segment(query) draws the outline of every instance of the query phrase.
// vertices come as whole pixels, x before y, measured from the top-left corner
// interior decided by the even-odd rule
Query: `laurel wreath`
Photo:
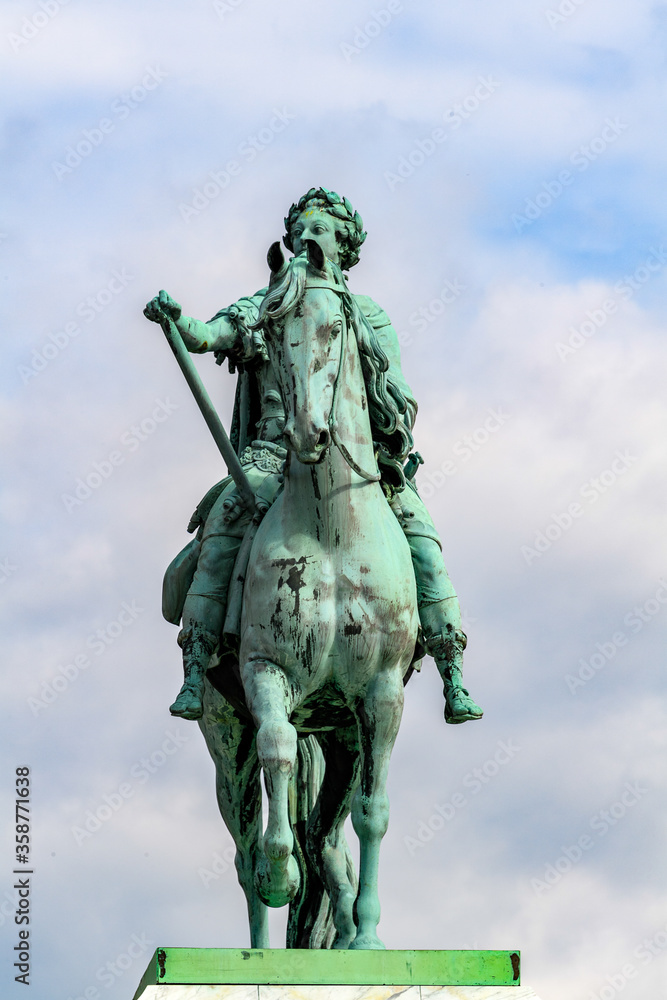
[[[363,220],[346,197],[342,197],[335,192],[321,187],[311,189],[292,205],[285,220],[286,234],[283,239],[285,246],[293,252],[291,229],[299,215],[308,207],[319,207],[344,224],[340,240],[340,265],[343,270],[347,270],[359,262],[359,250],[367,235],[363,228]]]

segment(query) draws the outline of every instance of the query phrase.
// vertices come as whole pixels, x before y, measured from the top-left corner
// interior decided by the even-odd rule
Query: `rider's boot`
[[[204,677],[212,655],[218,645],[219,637],[197,622],[193,622],[179,633],[178,642],[183,650],[184,682],[177,698],[170,708],[170,713],[175,716],[190,720],[197,720],[203,716],[202,694]]]
[[[462,669],[463,653],[467,644],[467,637],[462,630],[447,622],[443,625],[441,606],[444,602],[420,608],[420,616],[424,632],[424,644],[428,653],[434,658],[443,682],[445,699],[444,721],[453,724],[479,719],[483,716],[483,711],[474,701],[466,688],[462,687]]]

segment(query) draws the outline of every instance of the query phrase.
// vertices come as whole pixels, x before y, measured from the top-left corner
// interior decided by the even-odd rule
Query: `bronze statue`
[[[350,294],[343,271],[356,264],[366,233],[349,201],[328,190],[312,188],[289,210],[284,243],[295,255],[286,262],[277,242],[269,249],[270,285],[220,311],[208,324],[183,316],[179,305],[163,291],[146,306],[146,317],[162,324],[176,352],[180,335],[189,352],[211,352],[239,373],[230,444],[221,444],[232,474],[212,488],[198,506],[188,528],[198,534],[167,570],[163,594],[163,614],[181,628],[185,680],[171,714],[199,721],[217,768],[219,805],[237,845],[237,870],[248,900],[253,947],[268,946],[265,905],[292,904],[287,944],[300,947],[379,948],[377,874],[380,841],[387,827],[386,774],[402,711],[404,684],[424,650],[434,656],[444,684],[446,721],[454,724],[481,718],[482,712],[462,685],[461,668],[465,641],[457,598],[442,560],[439,536],[413,481],[421,456],[410,453],[417,403],[402,374],[397,336],[386,314],[370,297]],[[342,830],[349,812],[361,845],[359,890]],[[269,799],[269,825],[262,835],[259,769],[264,771]]]

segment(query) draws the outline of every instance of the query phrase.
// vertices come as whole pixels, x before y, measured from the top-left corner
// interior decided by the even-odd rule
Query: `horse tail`
[[[308,819],[315,805],[323,779],[325,765],[323,755],[316,737],[311,735],[298,740],[295,774],[290,787],[289,802],[290,819],[294,838],[293,852],[300,869],[301,881],[299,892],[290,904],[286,940],[287,948],[331,948],[335,937],[332,907],[323,883],[310,858],[305,846]]]

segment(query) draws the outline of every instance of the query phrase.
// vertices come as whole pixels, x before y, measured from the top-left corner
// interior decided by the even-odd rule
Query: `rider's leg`
[[[434,658],[443,682],[445,698],[445,721],[454,724],[481,718],[483,713],[462,684],[462,661],[467,638],[462,629],[459,602],[443,561],[439,537],[425,506],[414,490],[408,487],[400,497],[402,515],[399,519],[403,527],[410,547],[417,586],[418,607],[427,652]]]
[[[224,522],[223,494],[215,504],[207,520],[195,574],[184,605],[179,643],[183,649],[184,683],[175,701],[170,708],[170,714],[188,719],[199,719],[202,715],[202,693],[204,677],[212,655],[218,644],[224,622],[229,584],[248,518],[241,518],[228,527]]]
[[[196,571],[184,603],[179,643],[182,647],[185,679],[179,695],[170,709],[172,714],[188,719],[201,719],[203,681],[210,659],[218,644],[225,620],[229,587],[237,555],[251,518],[249,513],[244,510],[232,481],[219,495],[206,517]],[[277,473],[249,464],[244,468],[252,490],[268,504],[272,503],[281,487],[281,478]]]
[[[419,607],[420,618],[424,632],[424,642],[428,653],[434,658],[443,682],[445,697],[445,721],[454,724],[481,718],[483,714],[482,710],[471,697],[468,690],[462,686],[462,671],[463,653],[467,644],[467,638],[462,629],[453,624],[458,620],[460,626],[460,613],[456,596],[435,603]]]

